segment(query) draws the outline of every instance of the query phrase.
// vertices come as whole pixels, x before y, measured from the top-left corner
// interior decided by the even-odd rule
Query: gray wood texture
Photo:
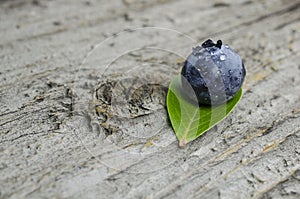
[[[300,0],[244,0],[238,1],[222,0],[164,0],[142,1],[136,0],[110,1],[100,0],[77,1],[1,0],[0,5],[0,160],[0,198],[195,198],[300,198]],[[179,72],[184,59],[195,45],[202,43],[206,38],[221,39],[235,49],[244,60],[247,72],[243,98],[229,117],[199,138],[180,149],[167,116],[165,101],[167,87],[172,77]]]

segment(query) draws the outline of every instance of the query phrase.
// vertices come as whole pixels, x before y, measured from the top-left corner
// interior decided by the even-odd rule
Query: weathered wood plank
[[[280,0],[248,1],[186,1],[166,0],[144,1],[131,0],[117,1],[42,1],[16,0],[12,1],[0,1],[0,60],[0,198],[52,198],[203,198],[296,198],[300,196],[299,188],[300,146],[299,134],[300,130],[299,112],[300,88],[300,2]],[[222,123],[183,149],[179,149],[164,108],[165,89],[173,75],[180,70],[182,60],[190,52],[192,47],[208,37],[221,39],[235,48],[244,59],[247,71],[247,77],[244,87],[245,93],[236,110]],[[122,95],[125,90],[133,103],[118,104]],[[144,110],[137,107],[137,103],[144,103]],[[143,81],[152,85],[144,88]],[[191,39],[180,34],[187,34]],[[128,31],[117,34],[124,29]],[[152,26],[160,28],[146,28]]]

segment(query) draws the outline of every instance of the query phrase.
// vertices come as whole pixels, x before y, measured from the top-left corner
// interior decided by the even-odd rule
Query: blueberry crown
[[[222,42],[221,40],[218,40],[216,44],[210,39],[206,40],[205,42],[203,42],[201,46],[204,48],[215,47],[213,46],[220,48],[221,50]]]

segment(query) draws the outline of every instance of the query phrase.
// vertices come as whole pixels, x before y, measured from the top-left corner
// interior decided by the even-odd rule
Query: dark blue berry
[[[218,40],[216,44],[211,40],[209,39],[200,46],[193,48],[193,52],[190,54],[185,62],[181,72],[182,76],[182,80],[183,90],[190,99],[196,99],[199,104],[212,105],[216,105],[224,103],[233,98],[242,86],[246,73],[242,60],[236,52],[227,45],[222,45],[222,41]]]

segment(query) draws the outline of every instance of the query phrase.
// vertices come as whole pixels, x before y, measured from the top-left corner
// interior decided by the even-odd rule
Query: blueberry
[[[181,72],[182,76],[182,81],[183,91],[191,100],[194,94],[199,104],[210,105],[216,105],[224,103],[232,99],[242,86],[246,73],[242,60],[236,52],[227,45],[222,45],[222,41],[218,40],[216,44],[211,40],[209,39],[200,46],[193,48],[193,52],[190,54],[185,62]]]

